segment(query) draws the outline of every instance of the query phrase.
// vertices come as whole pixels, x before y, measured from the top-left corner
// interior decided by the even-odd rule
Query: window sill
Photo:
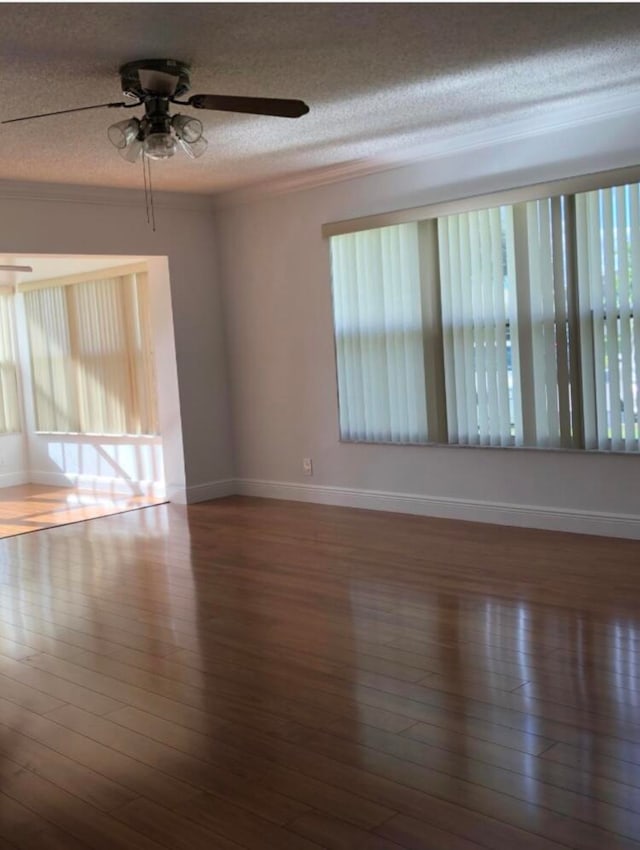
[[[51,437],[58,439],[66,439],[75,441],[84,439],[91,440],[97,439],[115,442],[150,441],[155,441],[160,440],[161,434],[111,434],[68,432],[36,431],[33,432],[36,436]]]
[[[417,448],[473,450],[482,450],[516,452],[542,452],[558,454],[614,456],[629,458],[633,457],[640,458],[640,451],[631,451],[600,449],[589,449],[543,446],[502,446],[480,445],[467,445],[427,442],[403,442],[383,441],[349,440],[339,439],[339,444],[346,446],[356,446],[354,445],[377,447]]]

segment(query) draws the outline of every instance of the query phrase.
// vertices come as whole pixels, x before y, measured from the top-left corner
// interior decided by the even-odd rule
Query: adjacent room
[[[171,316],[162,316],[162,305],[169,305],[168,292],[160,291],[169,279],[150,272],[144,257],[4,257],[0,298],[0,341],[3,364],[1,376],[2,410],[0,441],[0,537],[8,536],[164,502],[166,495],[159,410],[176,404],[175,385],[164,381],[159,394],[154,351],[171,346],[160,334],[171,325]]]
[[[397,3],[13,3],[0,6],[0,838],[2,850],[640,850],[640,323],[640,81],[637,74],[638,4]]]

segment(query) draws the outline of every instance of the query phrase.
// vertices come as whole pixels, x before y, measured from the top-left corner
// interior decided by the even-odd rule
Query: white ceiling
[[[533,130],[560,123],[568,116],[608,110],[615,98],[640,103],[638,55],[640,8],[637,4],[436,4],[313,4],[164,4],[140,3],[76,4],[4,3],[0,5],[0,119],[121,99],[117,69],[126,60],[172,57],[192,63],[192,92],[302,98],[312,107],[309,115],[296,120],[199,111],[209,140],[208,153],[195,163],[179,153],[169,162],[154,165],[154,182],[157,189],[213,193],[297,174],[346,167],[353,163],[403,161],[409,154],[459,143],[480,133],[498,138],[516,120]],[[123,117],[123,111],[103,109],[0,127],[0,179],[140,188],[142,180],[141,166],[125,163],[107,141],[106,126]]]

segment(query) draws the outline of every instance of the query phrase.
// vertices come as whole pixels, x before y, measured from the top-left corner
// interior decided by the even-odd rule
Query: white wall
[[[23,433],[17,434],[0,434],[0,487],[12,486],[29,482],[26,438]]]
[[[636,111],[530,138],[505,142],[331,185],[254,200],[225,199],[216,215],[227,326],[237,476],[243,492],[552,528],[640,536],[640,457],[481,448],[374,446],[339,443],[328,246],[321,238],[322,223],[404,208],[638,163],[638,115]],[[314,478],[302,476],[302,456],[313,457]]]
[[[102,254],[167,256],[169,266],[177,374],[180,397],[180,409],[161,411],[161,420],[172,421],[177,430],[181,422],[185,461],[180,450],[165,458],[167,485],[173,498],[199,498],[224,492],[233,473],[224,341],[211,215],[207,202],[200,197],[158,195],[156,206],[157,232],[147,226],[142,192],[82,189],[29,184],[15,185],[0,185],[0,253],[32,254]],[[167,350],[157,379],[162,382],[174,369],[171,351]]]
[[[29,482],[57,486],[76,486],[80,488],[131,495],[164,496],[165,490],[162,451],[162,441],[160,437],[99,437],[87,435],[59,435],[30,433],[29,438]]]

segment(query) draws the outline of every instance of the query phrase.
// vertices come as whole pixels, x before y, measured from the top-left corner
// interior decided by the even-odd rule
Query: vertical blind
[[[515,438],[515,421],[513,403],[510,393],[508,339],[515,325],[509,294],[513,277],[513,227],[510,207],[447,216],[438,221],[447,412],[449,442],[462,444],[513,445]]]
[[[0,292],[0,433],[11,433],[20,431],[21,427],[19,408],[17,370],[13,315],[13,295]]]
[[[147,273],[135,273],[99,280],[35,289],[25,293],[25,307],[30,347],[36,426],[39,431],[72,433],[119,434],[153,434],[158,432],[149,311]]]
[[[341,438],[347,440],[398,442],[440,441],[462,445],[576,447],[640,451],[638,380],[640,373],[640,322],[633,316],[640,303],[640,185],[635,184],[568,196],[559,196],[331,237],[332,273]],[[420,237],[430,226],[435,235],[431,242]]]
[[[575,199],[578,222],[578,252],[580,275],[581,322],[584,348],[583,369],[592,371],[593,396],[585,414],[586,436],[589,447],[608,448],[616,450],[639,450],[639,428],[638,377],[640,373],[640,324],[634,317],[634,309],[640,308],[640,186],[636,184],[579,194]]]
[[[521,370],[530,369],[531,386],[528,411],[525,415],[528,431],[527,442],[532,445],[551,447],[572,447],[574,434],[570,395],[571,389],[569,361],[567,248],[563,223],[565,219],[562,197],[529,202],[525,205],[526,225],[526,238],[523,242],[528,256],[528,281],[518,288],[518,298],[526,299],[521,312],[530,323],[531,349],[521,366]]]
[[[419,258],[418,224],[407,224],[337,237],[332,240],[332,270],[337,370],[340,390],[340,430],[342,439],[387,442],[424,442],[427,438],[427,423]]]

